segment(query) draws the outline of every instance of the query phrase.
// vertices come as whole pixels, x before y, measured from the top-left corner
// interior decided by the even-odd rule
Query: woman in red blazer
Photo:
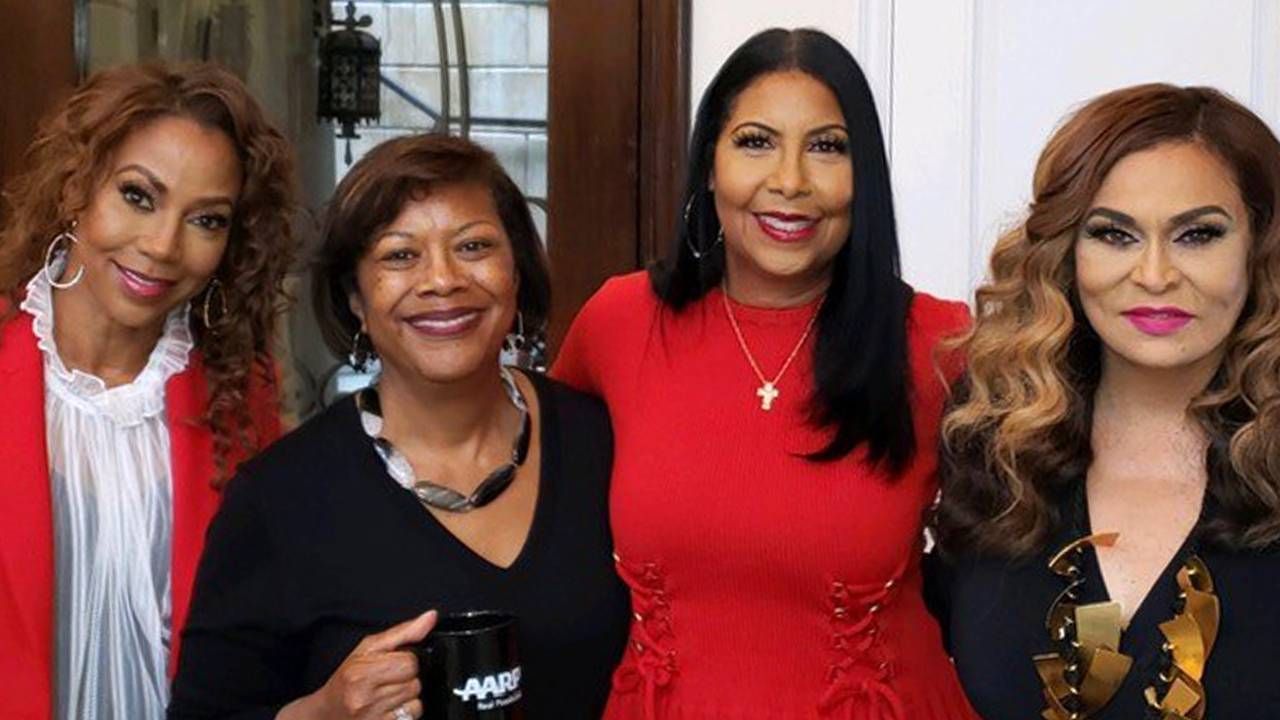
[[[279,432],[268,345],[294,247],[288,219],[294,196],[290,149],[237,78],[210,65],[152,65],[115,68],[91,77],[44,125],[28,153],[28,170],[7,187],[0,241],[0,498],[0,718],[161,718],[204,531],[218,503],[217,490],[237,461],[272,440]]]

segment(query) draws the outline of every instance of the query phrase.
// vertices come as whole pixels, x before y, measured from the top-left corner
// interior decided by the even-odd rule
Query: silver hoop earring
[[[47,247],[43,269],[46,280],[53,289],[68,289],[76,285],[82,278],[84,271],[83,264],[79,267],[75,275],[68,281],[60,281],[55,278],[51,269],[51,264],[58,247],[64,240],[71,244],[79,243],[78,239],[73,233],[76,223],[72,222],[69,228],[55,236]],[[70,245],[65,250],[69,261]]]
[[[686,244],[690,251],[696,261],[700,261],[712,252],[719,245],[723,243],[724,239],[724,231],[722,225],[718,230],[716,238],[710,246],[704,250],[699,250],[694,243],[693,238],[693,232],[690,226],[691,217],[694,203],[697,198],[696,194],[689,198],[684,208],[683,215]]]
[[[228,308],[225,292],[219,279],[213,277],[205,291],[202,306],[201,318],[206,329],[215,330],[224,324],[228,315]],[[216,291],[218,298],[218,309],[216,321],[211,321],[211,310],[212,298]]]
[[[718,231],[715,241],[705,250],[700,251],[695,247],[691,236],[687,236],[687,244],[691,253],[697,261],[701,261],[705,257],[715,250],[717,246],[723,244],[724,238],[724,230],[722,226]]]

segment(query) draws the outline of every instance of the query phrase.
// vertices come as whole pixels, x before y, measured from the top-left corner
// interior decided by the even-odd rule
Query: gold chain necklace
[[[746,342],[737,321],[728,298],[727,288],[722,281],[721,288],[724,308],[741,350],[761,384],[755,393],[760,399],[761,410],[770,411],[772,404],[780,395],[777,384],[788,369],[806,341],[817,319],[821,305],[821,301],[815,310],[799,340],[793,348],[778,372],[771,380],[767,379],[757,363]]]

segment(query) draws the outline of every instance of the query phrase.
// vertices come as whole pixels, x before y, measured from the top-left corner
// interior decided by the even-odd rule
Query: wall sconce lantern
[[[319,58],[318,115],[321,120],[333,120],[341,127],[337,137],[347,140],[345,160],[349,165],[352,161],[350,140],[360,138],[354,129],[358,123],[376,121],[380,116],[380,41],[372,35],[359,29],[371,26],[372,20],[368,15],[356,19],[355,3],[348,1],[346,5],[346,18],[331,24],[343,28],[325,33],[320,39]]]

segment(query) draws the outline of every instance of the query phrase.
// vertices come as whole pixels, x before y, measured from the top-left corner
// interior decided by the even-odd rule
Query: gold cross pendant
[[[761,409],[767,411],[771,410],[772,402],[781,394],[772,382],[766,382],[757,390],[756,394],[761,398]]]

